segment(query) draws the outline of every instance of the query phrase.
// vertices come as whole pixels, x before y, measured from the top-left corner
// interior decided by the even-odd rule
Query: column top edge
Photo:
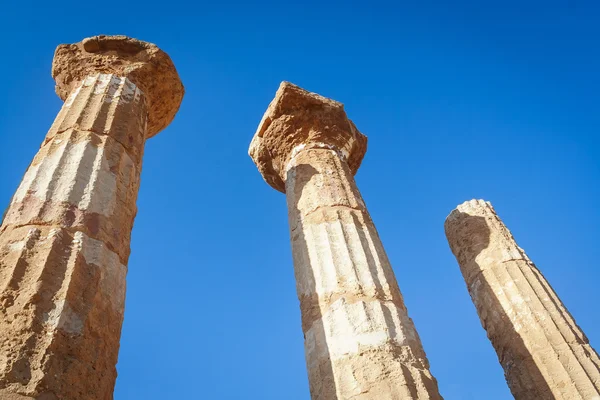
[[[258,168],[266,182],[278,191],[285,192],[286,167],[295,151],[302,148],[320,147],[333,149],[345,159],[354,174],[359,168],[367,148],[367,137],[361,133],[347,116],[342,103],[304,89],[287,81],[283,81],[263,116],[251,142],[248,153]]]
[[[131,81],[145,94],[149,116],[147,137],[154,136],[172,122],[181,104],[184,93],[184,88],[177,71],[170,57],[154,44],[125,36],[121,35],[109,36],[103,35],[84,38],[81,42],[70,44],[61,44],[56,49],[52,65],[52,76],[56,82],[56,92],[61,99],[65,100],[71,92],[88,76],[100,73],[109,74],[125,77]]]
[[[461,214],[467,214],[473,216],[478,216],[495,215],[496,213],[490,201],[488,201],[481,199],[472,199],[459,204],[456,208],[450,212],[445,221],[445,226],[453,222],[458,219]]]

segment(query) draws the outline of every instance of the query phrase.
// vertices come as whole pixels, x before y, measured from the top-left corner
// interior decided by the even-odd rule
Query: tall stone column
[[[56,50],[52,73],[56,81],[56,91],[65,103],[28,169],[5,214],[0,231],[0,399],[77,400],[112,399],[124,307],[126,267],[130,251],[130,236],[135,214],[145,140],[166,127],[173,119],[183,96],[183,86],[169,57],[154,45],[122,36],[100,36],[72,45],[61,45]]]
[[[452,251],[456,257],[481,321],[504,369],[510,389],[517,400],[555,400],[600,400],[600,359],[581,330],[544,277],[518,245],[509,231],[496,214],[490,203],[480,200],[471,200],[457,207],[448,217],[445,223],[445,230]]]
[[[408,316],[397,282],[378,235],[353,178],[365,154],[367,140],[347,117],[342,104],[283,82],[266,112],[250,146],[249,153],[266,181],[275,189],[286,193],[297,290],[300,302],[311,396],[313,400],[347,400],[441,399],[436,381],[430,373],[427,359],[412,320]]]

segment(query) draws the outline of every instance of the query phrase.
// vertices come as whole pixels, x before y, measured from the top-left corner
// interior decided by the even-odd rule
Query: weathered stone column
[[[457,259],[483,326],[496,351],[512,393],[519,400],[553,400],[600,399],[600,359],[550,285],[516,242],[507,228],[497,216],[490,203],[479,200],[471,200],[460,205],[448,217],[445,223],[445,230],[451,249]]]
[[[250,147],[250,154],[266,181],[276,189],[286,193],[298,296],[300,301],[311,395],[314,400],[347,400],[440,399],[436,381],[430,373],[427,359],[412,321],[409,317],[392,270],[378,235],[353,178],[365,154],[367,140],[347,118],[342,104],[284,82],[266,112]]]
[[[5,214],[0,232],[0,399],[79,400],[112,399],[124,305],[126,268],[130,250],[130,235],[135,215],[144,141],[166,127],[173,119],[183,96],[183,88],[170,58],[154,45],[121,36],[107,37],[102,36],[87,39],[75,45],[61,45],[56,50],[52,73],[56,81],[56,93],[66,101],[26,173]]]

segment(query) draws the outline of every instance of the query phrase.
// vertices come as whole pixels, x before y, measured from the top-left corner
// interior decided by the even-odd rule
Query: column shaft
[[[397,282],[378,235],[346,162],[336,151],[323,148],[301,149],[290,161],[285,187],[287,198],[297,289],[300,302],[311,393],[313,400],[353,399],[357,400],[440,399],[436,381],[429,371],[429,365],[413,322],[408,316]]]
[[[128,79],[110,74],[96,74],[83,80],[67,99],[36,156],[27,171],[5,215],[0,232],[0,399],[12,393],[45,400],[59,399],[112,399],[124,306],[126,265],[129,255],[130,235],[136,211],[135,203],[140,181],[141,160],[146,134],[147,110],[143,93]]]
[[[516,400],[527,399],[553,400],[600,399],[600,359],[550,285],[516,242],[507,228],[497,216],[491,205],[481,200],[472,200],[461,205],[451,213],[446,222],[445,227],[450,246],[457,259],[482,323],[504,369],[507,381]]]

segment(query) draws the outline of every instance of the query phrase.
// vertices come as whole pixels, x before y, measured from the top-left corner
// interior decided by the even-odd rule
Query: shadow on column
[[[532,354],[527,348],[520,334],[515,329],[513,324],[498,300],[495,292],[485,279],[479,279],[480,284],[477,288],[473,289],[473,282],[467,282],[469,293],[475,305],[483,327],[486,331],[489,339],[495,348],[499,361],[503,368],[508,385],[513,395],[517,400],[554,400],[555,398],[543,375],[532,358]],[[460,241],[461,251],[465,253],[464,265],[461,269],[466,282],[466,270],[473,271],[481,271],[481,267],[476,260],[477,256],[489,246],[491,234],[485,218],[455,211],[453,224],[457,224],[455,241]],[[472,289],[477,290],[477,299],[471,294]],[[469,274],[474,278],[482,274],[480,272]],[[493,325],[487,324],[491,319],[497,321]]]
[[[407,351],[406,347],[410,348],[411,355],[409,363],[419,371],[420,381],[430,393],[439,393],[437,380],[425,373],[430,367],[422,347],[421,341],[413,321],[409,316],[395,275],[376,228],[366,208],[363,214],[364,222],[361,222],[355,213],[352,214],[355,226],[359,227],[365,225],[365,230],[357,229],[358,233],[379,298],[389,300],[396,306],[401,323],[398,327],[401,331],[401,337],[413,336],[417,339],[407,347],[399,346],[397,351],[402,352]],[[414,374],[407,366],[407,362],[398,357],[399,361],[402,365],[402,373],[413,398],[418,399],[417,385]],[[390,334],[394,339],[398,334],[392,312],[387,304],[381,301],[384,318],[387,326],[390,330]],[[378,263],[381,267],[387,288],[385,288],[379,278],[377,267]],[[373,253],[370,247],[373,242]],[[385,292],[389,289],[389,295]]]
[[[305,235],[301,211],[298,206],[298,202],[302,197],[304,186],[296,188],[295,204],[289,206],[289,210],[294,212],[290,216],[297,216],[297,226],[292,226],[293,218],[290,218],[291,239],[294,256],[295,269],[299,269],[301,263],[305,263],[313,285],[310,289],[314,295],[309,297],[298,294],[300,302],[305,343],[305,351],[311,396],[311,400],[338,400],[336,384],[324,326],[321,322],[323,316],[319,304],[319,298],[317,292],[316,281]],[[310,367],[308,353],[306,346],[306,332],[312,328],[317,343],[324,343],[325,354],[316,352],[314,356],[318,357],[316,370]],[[308,164],[300,164],[295,167],[296,177],[302,176],[303,183],[309,182],[311,178],[319,173],[315,168]],[[289,171],[287,179],[295,179],[290,177]]]

